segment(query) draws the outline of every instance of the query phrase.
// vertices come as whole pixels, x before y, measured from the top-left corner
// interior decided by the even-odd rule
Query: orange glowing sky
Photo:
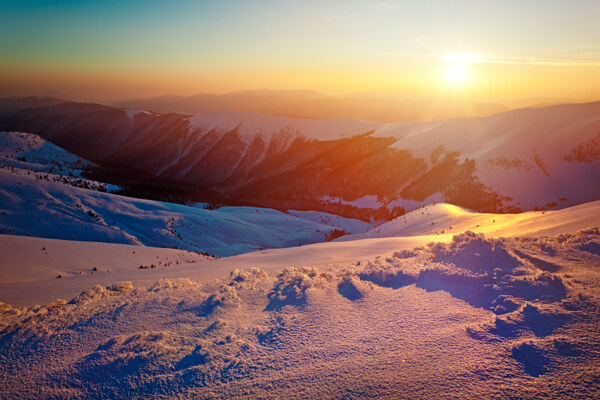
[[[332,94],[383,92],[407,96],[430,96],[445,92],[454,92],[476,99],[495,100],[534,97],[566,98],[588,100],[600,98],[600,2],[592,0],[473,1],[465,0],[381,1],[377,2],[349,1],[189,1],[166,2],[133,0],[127,1],[0,1],[0,96],[37,94],[51,92],[87,100],[111,100],[167,94],[189,95],[202,92],[220,93],[252,89],[310,89]],[[464,80],[447,79],[447,67],[457,63],[469,71]]]

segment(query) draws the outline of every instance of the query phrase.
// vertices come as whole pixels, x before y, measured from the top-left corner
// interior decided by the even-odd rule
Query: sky
[[[477,99],[511,99],[542,97],[600,100],[600,0],[501,0],[338,1],[238,0],[202,1],[111,0],[13,1],[0,0],[0,96],[55,93],[88,100],[114,100],[170,94],[220,93],[254,89],[311,89],[334,95],[357,93],[394,93],[404,96],[432,96],[444,91],[453,91]],[[460,63],[469,72],[464,80],[453,82],[447,75],[448,65]]]

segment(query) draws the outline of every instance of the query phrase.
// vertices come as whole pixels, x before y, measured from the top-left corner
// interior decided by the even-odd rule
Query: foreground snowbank
[[[105,398],[109,397],[130,398],[165,397],[199,398],[263,397],[267,398],[450,397],[552,397],[591,398],[600,391],[598,346],[600,342],[600,230],[596,228],[550,237],[505,238],[490,239],[470,231],[456,236],[448,243],[435,243],[327,271],[309,267],[289,267],[270,274],[260,269],[234,270],[226,280],[198,281],[184,278],[161,280],[142,288],[128,282],[94,287],[67,302],[59,299],[47,305],[23,308],[0,304],[0,375],[5,384],[0,387],[1,397]]]

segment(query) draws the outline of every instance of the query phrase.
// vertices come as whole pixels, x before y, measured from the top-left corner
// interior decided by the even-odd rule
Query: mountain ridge
[[[383,206],[379,211],[361,210],[363,220],[373,217],[386,219],[424,204],[437,193],[444,200],[479,211],[504,212],[562,207],[597,200],[600,195],[594,184],[600,175],[600,151],[594,144],[600,132],[600,102],[560,105],[512,110],[486,117],[466,117],[427,122],[412,121],[386,124],[346,119],[307,120],[231,111],[220,111],[194,115],[156,113],[123,109],[100,105],[69,102],[52,106],[21,110],[0,120],[0,129],[33,132],[72,152],[97,163],[145,171],[161,179],[180,181],[216,189],[227,197],[263,206],[279,208],[316,209],[329,212],[359,212],[341,201],[322,201],[323,197],[351,201],[375,195]]]

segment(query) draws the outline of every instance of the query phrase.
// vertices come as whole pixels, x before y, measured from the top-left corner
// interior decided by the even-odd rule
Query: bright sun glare
[[[467,68],[464,64],[451,64],[445,69],[445,74],[448,79],[453,82],[460,82],[464,81],[467,77],[469,72]]]

